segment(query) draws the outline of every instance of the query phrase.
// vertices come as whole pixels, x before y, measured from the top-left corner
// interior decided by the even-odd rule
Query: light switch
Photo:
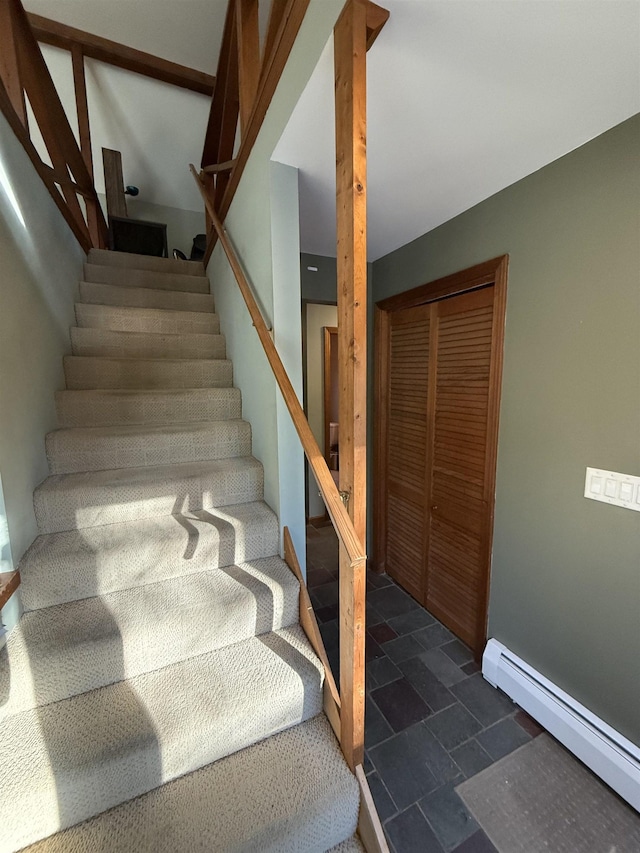
[[[591,493],[596,494],[602,494],[602,478],[600,477],[592,476],[591,478],[590,489]]]
[[[633,496],[633,483],[624,482],[620,484],[620,499],[623,501],[631,501]]]
[[[631,475],[591,468],[587,468],[586,472],[584,496],[589,499],[640,512],[640,476]]]

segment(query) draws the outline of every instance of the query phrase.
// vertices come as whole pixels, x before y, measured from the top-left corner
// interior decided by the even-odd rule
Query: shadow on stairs
[[[77,326],[71,330],[72,354],[65,358],[66,389],[55,396],[60,428],[46,437],[51,475],[34,491],[34,505],[40,533],[20,564],[25,614],[0,655],[0,853],[28,848],[33,851],[228,851],[363,851],[356,834],[360,793],[322,710],[324,671],[299,624],[299,583],[279,555],[279,521],[263,500],[263,467],[251,455],[251,429],[242,419],[240,391],[232,387],[232,372],[202,264],[91,250],[76,307]]]

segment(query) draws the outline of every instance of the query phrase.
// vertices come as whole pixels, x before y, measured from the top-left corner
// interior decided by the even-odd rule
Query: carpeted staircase
[[[298,581],[280,557],[278,521],[263,499],[263,467],[251,455],[251,430],[244,420],[203,267],[194,263],[91,250],[76,312],[78,326],[71,330],[73,355],[64,358],[67,389],[56,394],[59,429],[46,437],[51,475],[35,490],[34,503],[40,534],[21,562],[24,616],[0,655],[0,853],[22,849],[60,853],[222,851],[363,851],[355,834],[359,804],[358,784],[348,769],[323,711],[323,669],[298,623]]]

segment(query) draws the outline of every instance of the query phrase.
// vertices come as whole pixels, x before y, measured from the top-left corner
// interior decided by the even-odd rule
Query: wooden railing
[[[216,80],[201,161],[202,178],[221,219],[225,217],[287,59],[303,19],[310,0],[271,0],[268,23],[264,43],[260,44],[258,21],[258,0],[229,0],[216,76]],[[218,235],[211,222],[207,220],[208,247],[205,261],[209,258]]]
[[[340,741],[343,754],[354,772],[363,759],[364,719],[364,626],[366,554],[318,444],[308,422],[237,255],[215,209],[213,197],[192,164],[190,167],[203,198],[207,214],[230,265],[291,418],[339,539],[341,553],[339,586],[340,624],[340,692],[341,700],[337,695],[328,662],[324,661],[332,690],[325,704],[325,710]],[[314,647],[321,655],[320,648]]]
[[[107,246],[108,232],[93,182],[85,82],[81,55],[73,55],[73,68],[82,151],[76,140],[25,12],[19,0],[0,0],[0,108],[31,160],[83,249]],[[44,162],[33,143],[29,130],[27,102],[30,106],[52,164]]]
[[[339,720],[336,729],[344,756],[354,772],[362,764],[364,753],[364,697],[366,558],[363,542],[366,534],[366,329],[367,297],[366,208],[366,55],[390,14],[369,0],[348,0],[334,30],[338,249],[338,356],[340,380],[341,467],[339,492],[298,400],[223,223],[240,176],[308,4],[309,0],[272,0],[271,16],[261,65],[258,29],[258,0],[230,0],[200,174],[190,166],[204,200],[209,240],[206,262],[216,241],[220,242],[231,267],[319,487],[340,544],[339,605],[340,655],[340,697],[332,706]],[[239,149],[235,140],[237,125],[242,133]],[[341,494],[349,498],[349,512],[342,502]]]
[[[307,459],[317,482],[331,520],[341,543],[346,550],[352,567],[366,560],[365,550],[356,533],[352,522],[341,498],[323,454],[314,436],[255,298],[250,284],[244,272],[226,231],[215,209],[213,201],[195,168],[192,164],[190,168],[202,195],[208,215],[233,272],[259,338],[300,440]]]

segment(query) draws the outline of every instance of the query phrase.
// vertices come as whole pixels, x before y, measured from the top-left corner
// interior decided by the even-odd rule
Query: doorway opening
[[[333,303],[314,302],[303,300],[303,363],[304,409],[314,436],[337,482],[339,459],[338,393],[337,372],[337,306]],[[331,523],[313,474],[305,460],[306,498],[306,522],[317,527]]]
[[[338,327],[324,327],[323,370],[324,434],[324,455],[337,487],[339,486],[339,395],[338,372]]]

